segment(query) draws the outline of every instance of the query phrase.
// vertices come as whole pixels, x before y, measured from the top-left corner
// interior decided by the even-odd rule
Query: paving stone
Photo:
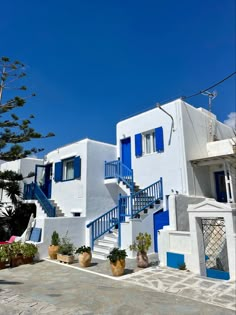
[[[200,287],[206,288],[210,288],[216,284],[214,282],[206,281],[200,281],[199,284]]]

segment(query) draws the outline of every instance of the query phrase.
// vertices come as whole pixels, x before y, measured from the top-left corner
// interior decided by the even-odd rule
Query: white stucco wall
[[[116,146],[87,139],[83,140],[67,145],[51,152],[46,157],[46,163],[53,163],[53,169],[52,192],[51,198],[58,204],[66,216],[73,216],[72,211],[81,211],[81,216],[85,216],[89,219],[94,218],[100,214],[112,208],[115,204],[117,193],[116,191],[109,191],[104,182],[104,161],[114,160],[116,157]],[[54,182],[55,163],[74,156],[80,156],[81,160],[81,178],[72,180],[58,182]]]
[[[158,108],[148,111],[120,122],[117,125],[117,144],[118,156],[120,156],[120,149],[121,151],[120,141],[124,138],[131,137],[131,144],[132,166],[134,173],[134,180],[142,189],[163,177],[164,195],[169,195],[172,189],[184,193],[187,191],[185,174],[185,159],[181,134],[180,110],[181,102],[182,101],[178,100],[162,106],[174,119],[174,132],[171,128],[172,126],[172,121],[169,116]],[[154,153],[142,156],[137,158],[135,155],[135,134],[142,133],[156,128],[159,127],[163,127],[164,139],[164,153]]]
[[[98,216],[109,210],[117,205],[118,201],[118,185],[104,185],[104,173],[105,169],[104,167],[105,161],[111,161],[116,159],[116,146],[108,144],[90,140],[88,140],[87,147],[87,170],[86,207],[86,216],[88,220],[93,219]]]
[[[205,167],[204,169],[196,168],[193,169],[190,161],[196,159],[208,157],[209,151],[209,146],[207,143],[212,141],[214,134],[217,140],[222,140],[233,137],[234,135],[232,128],[216,120],[216,116],[213,114],[202,108],[196,108],[182,101],[181,102],[181,107],[182,135],[184,143],[184,155],[186,156],[187,174],[188,188],[187,193],[191,195],[196,195],[210,197],[214,194],[214,190],[209,180],[211,171]],[[214,149],[218,145],[213,145]],[[220,155],[220,150],[217,154]]]
[[[3,171],[10,170],[20,174],[22,174],[23,177],[27,177],[30,172],[35,172],[35,166],[38,164],[43,164],[43,160],[42,159],[30,158],[23,158],[25,159],[14,160],[16,161],[5,162],[0,165],[0,170]],[[23,193],[24,183],[30,183],[34,181],[34,177],[29,177],[31,178],[24,178],[20,183],[20,187]],[[0,193],[1,198],[0,196],[2,202],[10,202],[10,200],[2,190]]]
[[[55,218],[50,218],[36,218],[36,222],[35,227],[42,228],[41,242],[38,247],[39,249],[40,258],[48,257],[48,247],[51,243],[51,235],[55,229],[59,234],[60,239],[61,238],[66,235],[67,230],[68,231],[67,235],[73,243],[75,247],[78,247],[86,244],[85,235],[85,227],[86,219],[78,217],[68,218],[59,217]]]

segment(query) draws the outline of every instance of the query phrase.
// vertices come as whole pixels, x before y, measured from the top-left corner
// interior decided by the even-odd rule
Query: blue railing
[[[132,218],[145,209],[149,207],[154,204],[157,200],[163,200],[162,179],[163,178],[159,178],[161,179],[151,185],[133,194],[131,194],[131,200],[132,198],[131,205],[131,218]]]
[[[28,200],[33,199],[37,199],[48,217],[55,217],[56,214],[55,207],[52,206],[48,199],[40,188],[36,183],[32,183],[30,184],[25,184],[24,189],[24,198]]]
[[[133,170],[129,168],[119,160],[114,160],[116,161],[105,162],[105,179],[116,178],[121,181],[122,181],[133,191],[134,186],[133,177]]]
[[[96,239],[97,239],[104,234],[109,231],[117,225],[119,224],[118,215],[118,206],[116,206],[104,214],[87,224],[87,228],[90,228],[91,226],[91,244],[92,250],[94,247],[94,243]]]

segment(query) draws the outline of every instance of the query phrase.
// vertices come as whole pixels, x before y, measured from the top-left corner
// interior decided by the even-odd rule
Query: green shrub
[[[124,260],[126,258],[127,254],[126,255],[126,250],[124,250],[114,247],[116,248],[113,248],[109,255],[107,257],[110,261],[110,262],[114,263],[118,260]]]

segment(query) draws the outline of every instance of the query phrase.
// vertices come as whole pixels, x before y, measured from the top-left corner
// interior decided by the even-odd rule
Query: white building
[[[42,228],[42,236],[44,247],[42,253],[46,255],[46,248],[49,244],[52,231],[56,229],[63,235],[67,230],[76,245],[91,244],[97,257],[106,257],[111,247],[119,245],[127,250],[130,257],[134,257],[134,253],[128,250],[138,232],[147,232],[152,235],[153,243],[150,252],[158,251],[161,264],[177,267],[185,262],[188,269],[203,275],[212,273],[210,269],[224,271],[234,280],[235,274],[232,268],[235,262],[235,241],[236,225],[235,221],[236,177],[236,159],[235,155],[236,139],[232,129],[218,121],[215,115],[202,108],[195,108],[179,99],[119,122],[117,126],[117,142],[115,146],[86,139],[55,150],[47,154],[44,159],[44,165],[37,167],[36,181],[34,198],[41,202],[41,211],[38,205],[37,226]],[[220,229],[223,231],[220,244],[213,254],[208,251],[215,242],[213,234]],[[221,222],[220,227],[215,227],[213,231],[207,232],[207,224],[212,225],[212,222]],[[226,249],[234,252],[228,260]],[[107,234],[118,227],[118,234]],[[65,216],[55,217],[59,213]],[[199,253],[197,263],[196,252]],[[210,235],[210,241],[205,239]],[[56,205],[57,212],[53,212]]]

